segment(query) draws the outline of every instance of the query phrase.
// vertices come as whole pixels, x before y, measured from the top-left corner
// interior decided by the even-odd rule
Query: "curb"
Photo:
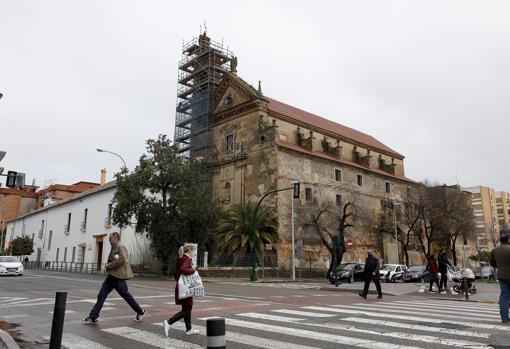
[[[9,333],[3,330],[0,330],[0,341],[4,341],[3,342],[6,346],[9,349],[20,349],[20,347],[18,345],[10,335]]]

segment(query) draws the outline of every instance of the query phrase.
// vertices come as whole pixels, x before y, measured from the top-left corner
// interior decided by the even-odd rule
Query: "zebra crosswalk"
[[[447,301],[419,300],[421,301],[388,301],[373,303],[362,302],[345,305],[331,304],[307,305],[290,308],[277,308],[255,312],[236,313],[225,317],[227,329],[226,338],[228,348],[252,348],[305,349],[330,348],[406,349],[453,348],[483,349],[498,348],[501,342],[510,344],[510,325],[502,324],[498,315],[498,306],[493,304],[466,303]],[[115,338],[122,337],[123,344],[127,340],[133,343],[132,348],[163,348],[190,349],[203,348],[206,342],[205,318],[194,319],[194,328],[200,331],[199,335],[185,336],[183,323],[173,324],[168,338],[163,333],[162,322],[138,324],[109,328],[98,326],[93,329],[102,332],[101,336],[83,338],[75,334],[65,334],[62,344],[68,348],[83,348],[114,349]],[[110,338],[109,342],[95,342],[89,338]]]

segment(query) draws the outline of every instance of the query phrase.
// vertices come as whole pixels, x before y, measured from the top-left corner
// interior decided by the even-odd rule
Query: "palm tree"
[[[265,248],[265,244],[274,244],[279,241],[277,230],[278,222],[272,211],[266,207],[258,207],[252,201],[232,206],[220,220],[218,226],[218,231],[216,237],[219,249],[228,252],[237,252],[243,255],[249,251],[254,252],[259,255],[263,253]]]

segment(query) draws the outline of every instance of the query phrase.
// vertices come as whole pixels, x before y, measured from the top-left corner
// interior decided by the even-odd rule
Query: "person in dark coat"
[[[492,267],[497,268],[496,278],[498,279],[500,290],[499,306],[502,323],[510,324],[509,312],[510,302],[510,245],[509,241],[510,237],[510,230],[501,230],[500,235],[500,245],[494,248],[491,252],[491,258],[490,263]]]
[[[425,269],[429,272],[430,276],[430,279],[429,292],[433,292],[433,288],[432,288],[434,281],[438,287],[438,291],[441,292],[441,288],[439,284],[438,277],[439,267],[434,255],[430,255],[428,258],[427,268]]]
[[[199,330],[192,328],[191,319],[191,313],[193,305],[193,297],[183,299],[179,299],[178,281],[181,275],[191,275],[195,273],[195,270],[192,265],[191,254],[193,250],[193,246],[187,245],[179,249],[179,256],[176,261],[176,266],[174,276],[176,281],[175,292],[175,302],[177,305],[181,305],[181,310],[169,319],[164,321],[164,331],[166,336],[168,336],[170,325],[182,319],[184,319],[187,335],[199,334]]]
[[[448,271],[448,267],[452,267],[451,263],[449,262],[445,251],[441,250],[439,254],[438,261],[439,271],[441,275],[440,280],[440,288],[444,291],[448,290],[447,289]]]
[[[373,281],[376,287],[378,295],[377,299],[382,299],[382,293],[380,281],[379,268],[380,268],[379,263],[379,259],[374,256],[372,249],[368,249],[367,253],[368,253],[365,263],[364,276],[365,279],[364,290],[358,295],[366,299],[368,292],[370,284]]]

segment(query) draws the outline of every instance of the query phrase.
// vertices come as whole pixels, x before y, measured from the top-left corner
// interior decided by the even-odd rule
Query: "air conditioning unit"
[[[41,240],[43,237],[43,231],[44,233],[43,229],[39,229],[38,234],[38,236]]]
[[[86,221],[82,221],[80,225],[80,228],[81,232],[85,232],[86,230]]]

